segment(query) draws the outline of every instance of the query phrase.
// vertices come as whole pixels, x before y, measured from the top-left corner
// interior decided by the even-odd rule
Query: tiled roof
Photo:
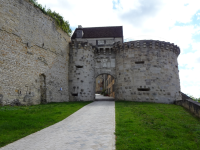
[[[123,31],[122,26],[111,26],[107,27],[98,27],[82,28],[76,28],[75,32],[73,34],[71,39],[75,39],[76,37],[76,31],[79,30],[83,30],[83,34],[84,33],[82,38],[99,38],[114,37],[123,37]]]

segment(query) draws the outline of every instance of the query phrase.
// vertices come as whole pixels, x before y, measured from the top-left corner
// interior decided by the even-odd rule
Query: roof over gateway
[[[77,37],[77,32],[75,31],[80,30],[84,31],[83,32],[83,37],[81,38],[99,38],[114,37],[122,37],[123,39],[123,27],[121,26],[115,26],[99,27],[94,27],[82,28],[80,25],[78,29],[77,27],[73,34],[71,38],[72,39],[78,38]]]

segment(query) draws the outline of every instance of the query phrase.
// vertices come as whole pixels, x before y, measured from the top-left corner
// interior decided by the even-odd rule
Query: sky
[[[38,3],[58,13],[63,16],[65,20],[69,21],[71,29],[74,31],[79,25],[86,27],[113,26],[123,26],[124,42],[129,41],[147,39],[151,39],[165,41],[172,43],[180,47],[181,53],[178,58],[180,82],[181,86],[181,91],[195,97],[200,97],[200,0],[38,0]]]

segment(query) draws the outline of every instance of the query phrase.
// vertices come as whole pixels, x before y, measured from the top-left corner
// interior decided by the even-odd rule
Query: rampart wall
[[[112,75],[115,79],[115,100],[142,101],[164,103],[172,103],[176,100],[180,100],[180,82],[179,78],[177,58],[180,53],[180,48],[173,44],[161,41],[149,40],[133,41],[125,43],[118,42],[113,45],[93,45],[89,42],[78,40],[74,40],[70,43],[70,37],[56,26],[54,21],[32,5],[28,0],[0,0],[0,104],[36,104],[50,102],[77,101],[93,101],[95,94],[95,80],[98,75],[106,73]]]
[[[200,103],[193,100],[185,94],[181,92],[181,97],[182,97],[181,99],[176,101],[175,104],[178,105],[182,106],[187,109],[192,113],[198,117],[200,118]]]
[[[56,26],[53,20],[49,17],[43,14],[39,9],[35,8],[32,4],[25,0],[0,0],[0,103],[5,104],[11,104],[14,102],[19,102],[23,104],[39,104],[42,96],[43,102],[60,102],[69,100],[68,89],[68,59],[70,37],[64,32],[58,28]],[[45,91],[46,95],[41,95],[43,91]]]
[[[177,58],[181,50],[176,46],[170,43],[160,41],[148,40],[142,40],[140,41],[133,41],[121,44],[122,43],[115,43],[113,48],[116,52],[116,74],[117,78],[116,85],[116,99],[122,100],[137,101],[155,102],[162,103],[173,103],[176,99],[177,96],[180,90],[180,83],[179,78]]]

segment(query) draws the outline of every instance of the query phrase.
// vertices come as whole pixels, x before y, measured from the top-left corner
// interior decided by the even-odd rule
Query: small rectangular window
[[[135,64],[144,64],[144,61],[136,61]]]
[[[72,96],[78,96],[78,93],[72,93]]]
[[[76,68],[83,68],[83,66],[77,65]]]
[[[104,40],[98,40],[98,45],[104,45]]]
[[[150,91],[150,88],[138,88],[138,91]]]

